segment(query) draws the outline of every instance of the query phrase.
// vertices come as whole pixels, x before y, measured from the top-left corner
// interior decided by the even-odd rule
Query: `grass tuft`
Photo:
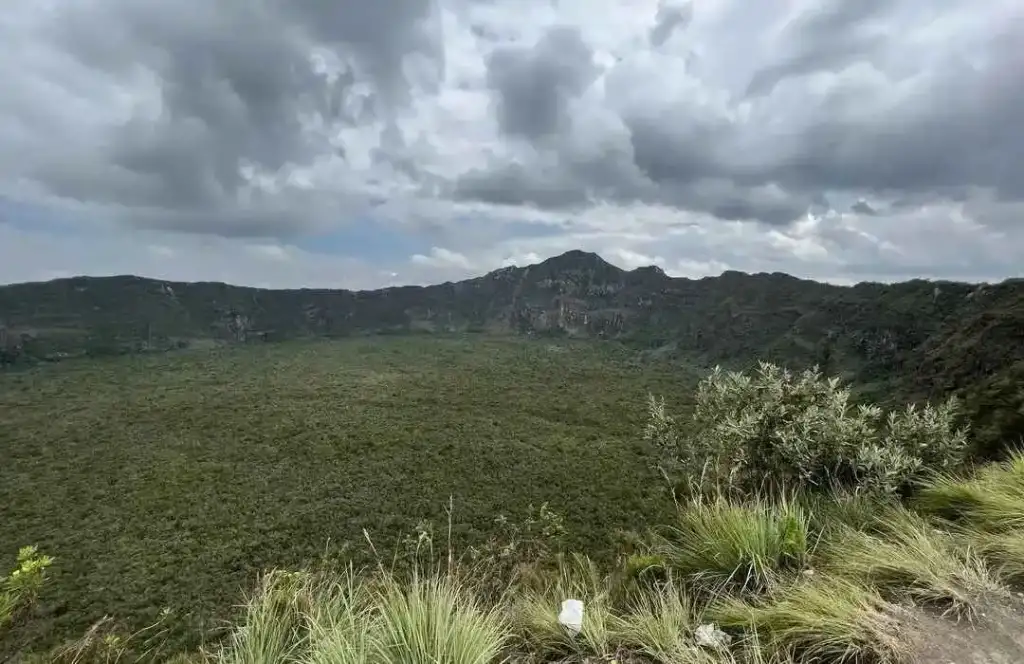
[[[992,534],[973,532],[971,538],[987,561],[992,565],[994,574],[1002,583],[1015,587],[1020,587],[1024,582],[1024,530],[1015,530],[1011,532]]]
[[[636,596],[622,616],[616,618],[614,631],[621,646],[657,662],[685,664],[702,664],[722,661],[717,655],[713,655],[697,646],[692,637],[693,631],[699,623],[699,612],[685,592],[672,583],[659,588],[653,588]]]
[[[1016,452],[1007,461],[979,468],[973,476],[966,478],[949,475],[940,475],[922,488],[916,499],[916,506],[923,511],[972,529],[990,533],[997,533],[1024,528],[1024,452]]]
[[[360,577],[350,570],[339,578],[277,571],[266,575],[246,607],[244,619],[213,658],[217,664],[278,664],[291,661],[300,664],[417,664],[421,662],[443,662],[447,664],[488,664],[499,660],[511,641],[510,621],[500,607],[483,608],[470,590],[451,575],[416,576],[408,582],[382,571],[372,578]]]
[[[542,655],[610,656],[615,650],[615,621],[611,608],[611,584],[609,578],[599,572],[594,562],[584,556],[574,555],[562,560],[556,575],[540,586],[523,588],[512,602],[515,619],[523,646]],[[584,613],[582,629],[574,639],[557,620],[564,599],[578,599],[584,602]]]
[[[466,588],[453,577],[437,575],[425,578],[417,577],[409,583],[401,583],[393,578],[385,578],[375,593],[377,636],[375,646],[379,659],[373,660],[387,664],[418,664],[422,662],[443,662],[447,664],[488,664],[497,660],[510,641],[511,633],[506,615],[497,608],[483,608]]]
[[[848,579],[823,575],[800,579],[788,587],[776,589],[769,597],[750,602],[734,597],[724,597],[709,608],[708,614],[726,628],[743,631],[763,658],[772,661],[791,659],[796,661],[851,662],[896,662],[904,655],[904,647],[899,637],[900,624],[894,607],[888,604],[876,591]]]
[[[300,660],[301,664],[364,664],[370,661],[374,646],[372,627],[373,606],[372,599],[365,582],[350,570],[335,580],[325,580],[319,587],[316,601],[311,606],[305,617],[308,631],[308,649]]]
[[[761,592],[771,587],[781,576],[804,567],[810,550],[810,533],[808,512],[795,501],[784,500],[773,502],[760,499],[738,504],[722,497],[708,499],[698,498],[680,508],[675,525],[655,532],[653,549],[671,571],[687,581],[715,590],[730,589]]]
[[[219,664],[263,664],[292,661],[298,657],[306,643],[305,616],[314,609],[313,585],[310,574],[275,570],[264,574],[261,578],[256,592],[246,602],[241,622],[230,634],[215,657]]]
[[[957,615],[972,617],[980,601],[999,589],[980,556],[971,548],[965,539],[938,529],[925,518],[906,509],[893,509],[879,521],[876,532],[857,531],[849,528],[826,545],[822,553],[824,567],[835,574],[846,576],[875,587],[893,597],[906,597],[926,605],[940,607]]]

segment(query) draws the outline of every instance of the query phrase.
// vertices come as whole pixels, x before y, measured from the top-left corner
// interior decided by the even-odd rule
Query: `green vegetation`
[[[19,550],[17,558],[17,567],[5,577],[0,577],[0,629],[7,627],[18,616],[18,612],[35,601],[39,591],[46,579],[46,571],[53,561],[49,556],[39,554],[38,549],[33,546],[26,546]]]
[[[774,365],[763,363],[752,374],[716,370],[698,384],[691,420],[681,427],[665,411],[664,403],[650,398],[646,437],[662,451],[668,469],[682,476],[683,489],[711,490],[733,494],[796,492],[835,489],[854,489],[886,495],[905,488],[924,473],[954,468],[964,462],[967,445],[966,432],[957,426],[957,403],[951,398],[938,407],[911,405],[883,416],[882,409],[870,403],[853,407],[850,390],[839,385],[839,378],[826,379],[813,369],[795,375]]]
[[[942,644],[965,621],[987,628],[1004,606],[1013,620],[1000,626],[1015,633],[1024,626],[1024,609],[1014,595],[1024,581],[1024,455],[972,468],[968,432],[959,426],[955,401],[910,409],[857,405],[840,383],[812,371],[794,374],[767,363],[747,374],[715,370],[701,381],[691,367],[646,360],[620,346],[434,337],[292,344],[132,357],[10,374],[0,391],[13,463],[0,468],[0,491],[14,518],[0,537],[34,542],[57,559],[32,611],[24,611],[2,647],[57,662],[168,661],[219,664],[445,664],[515,662],[654,664],[924,663],[921,642]],[[585,609],[578,635],[561,623],[558,610],[567,597],[582,600]],[[256,585],[245,605],[232,609],[243,588]],[[990,645],[981,630],[974,643],[979,653]],[[1008,662],[1024,657],[1019,649],[999,653]]]
[[[669,277],[657,268],[619,269],[595,254],[571,251],[525,268],[509,267],[456,283],[355,292],[323,289],[270,290],[211,283],[177,283],[131,276],[85,277],[0,286],[0,371],[88,356],[173,352],[178,349],[250,344],[296,339],[465,333],[556,339],[614,339],[657,357],[699,358],[702,364],[745,368],[762,359],[799,371],[816,364],[828,375],[841,375],[855,385],[857,393],[888,407],[955,394],[965,402],[964,413],[975,429],[974,446],[990,458],[1001,458],[1007,439],[1016,442],[1024,433],[1024,345],[1019,342],[1024,324],[1024,280],[1010,279],[996,285],[920,280],[892,284],[862,283],[849,287],[819,283],[779,273],[746,274],[732,271],[699,280]]]
[[[323,560],[373,562],[361,532],[367,529],[382,548],[398,547],[406,536],[446,522],[449,496],[453,497],[454,543],[460,551],[474,545],[483,557],[504,552],[509,569],[555,524],[544,520],[543,503],[565,517],[566,547],[609,561],[615,553],[616,531],[667,518],[672,509],[640,434],[646,393],[688,394],[699,375],[683,364],[638,365],[633,353],[608,344],[396,337],[383,340],[300,342],[73,362],[0,376],[0,515],[0,562],[28,542],[59,560],[39,604],[47,609],[18,630],[26,641],[46,645],[78,635],[108,613],[133,631],[157,622],[164,607],[172,610],[168,636],[183,647],[197,647],[205,634],[216,633],[260,570],[277,567],[299,569]]]
[[[743,503],[730,501],[721,496],[713,499],[698,498],[679,508],[676,525],[665,528],[656,534],[653,548],[663,563],[692,585],[708,585],[712,591],[735,590],[744,591],[768,589],[787,570],[802,569],[809,550],[809,514],[797,504],[789,501],[770,502],[756,499]]]

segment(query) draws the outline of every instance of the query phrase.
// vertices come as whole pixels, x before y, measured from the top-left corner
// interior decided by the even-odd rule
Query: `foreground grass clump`
[[[839,577],[815,576],[778,589],[767,597],[748,602],[735,597],[726,598],[710,608],[709,614],[727,628],[742,630],[766,651],[767,658],[789,658],[802,661],[845,662],[885,662],[898,661],[907,649],[899,637],[900,623],[894,607],[888,603],[873,589]]]
[[[518,591],[511,596],[512,610],[518,632],[526,649],[546,656],[561,656],[569,654],[607,656],[614,652],[615,646],[610,579],[599,571],[594,562],[582,555],[573,555],[562,561],[555,573]],[[581,631],[576,638],[571,638],[558,620],[562,600],[572,598],[583,600],[586,608]]]
[[[872,533],[847,528],[827,544],[822,565],[836,574],[843,575],[876,588],[894,598],[908,597],[917,602],[970,617],[1000,589],[981,558],[966,539],[939,529],[926,518],[902,508],[895,508],[879,515]]]
[[[934,515],[952,525],[979,551],[1002,581],[1014,586],[1024,585],[1024,452],[1016,452],[1003,462],[984,466],[970,476],[941,475],[924,486],[916,498],[915,505],[921,510]]]
[[[443,574],[419,576],[404,584],[386,573],[369,579],[350,573],[338,577],[277,571],[265,576],[257,593],[247,603],[243,623],[231,633],[226,645],[211,658],[216,664],[267,664],[283,662],[301,662],[311,664],[400,664],[420,662],[443,662],[453,664],[488,664],[497,660],[507,647],[512,635],[506,615],[497,608],[484,608],[469,588],[455,576]]]
[[[802,568],[807,560],[810,545],[809,516],[798,502],[787,500],[772,501],[757,499],[740,502],[731,501],[724,497],[708,498],[699,496],[680,507],[675,525],[657,529],[653,537],[652,550],[662,559],[669,570],[690,583],[706,586],[713,590],[764,591],[786,574]]]
[[[1024,512],[1020,509],[1024,501],[1024,452],[1015,452],[1007,461],[982,467],[974,475],[967,477],[945,474],[939,476],[928,483],[918,493],[915,503],[918,508],[953,522],[988,533],[1000,533],[1024,528]]]
[[[973,539],[984,557],[988,560],[994,569],[997,576],[1005,583],[1018,588],[1024,585],[1024,530],[1019,529],[1010,532],[988,535],[977,533],[973,533]]]
[[[620,634],[622,646],[657,661],[700,662],[710,660],[711,656],[695,645],[692,636],[694,630],[700,623],[700,610],[684,589],[673,582],[639,594],[626,605],[624,615],[616,621],[616,631]]]
[[[27,546],[19,549],[16,567],[5,577],[0,577],[0,631],[8,626],[15,618],[17,613],[33,603],[46,580],[47,570],[53,563],[52,557],[40,554],[36,546]]]

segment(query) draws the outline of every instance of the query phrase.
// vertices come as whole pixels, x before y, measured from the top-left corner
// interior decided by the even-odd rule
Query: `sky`
[[[253,286],[370,288],[461,279],[508,265],[526,265],[572,249],[592,250],[625,270],[654,263],[673,276],[700,277],[730,270],[779,272],[838,283],[930,278],[993,282],[1024,273],[1024,4],[1017,0],[348,0],[6,0],[0,26],[0,284],[77,275],[135,274],[169,280],[214,280]]]

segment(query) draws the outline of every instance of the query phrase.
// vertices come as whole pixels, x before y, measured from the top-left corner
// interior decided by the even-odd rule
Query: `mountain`
[[[969,399],[988,390],[991,395],[972,407],[983,410],[989,401],[1007,402],[985,417],[997,422],[1023,403],[1017,378],[1024,378],[1024,280],[1008,280],[995,285],[917,280],[895,284],[863,283],[848,287],[825,284],[777,273],[747,274],[733,271],[696,280],[669,277],[656,266],[624,271],[592,253],[572,251],[527,267],[508,267],[462,282],[361,291],[316,289],[268,290],[213,283],[179,283],[130,276],[84,277],[0,286],[0,348],[7,363],[171,348],[216,343],[240,343],[305,337],[460,332],[615,339],[662,353],[677,353],[709,363],[742,364],[764,358],[796,367],[818,364],[863,385],[914,399],[957,392]],[[1019,429],[1024,435],[1024,406]]]

